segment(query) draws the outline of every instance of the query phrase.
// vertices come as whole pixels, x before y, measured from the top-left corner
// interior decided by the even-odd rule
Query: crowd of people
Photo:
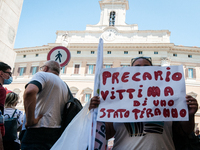
[[[63,82],[59,76],[60,72],[60,66],[58,62],[50,60],[45,63],[40,69],[42,70],[35,74],[32,78],[29,83],[26,84],[24,94],[23,92],[24,107],[25,113],[15,108],[20,97],[16,93],[12,92],[7,93],[3,85],[6,84],[10,84],[12,81],[11,67],[3,62],[0,62],[0,109],[5,117],[14,115],[17,120],[17,131],[20,132],[20,139],[18,136],[15,140],[8,142],[3,140],[5,129],[2,128],[0,134],[0,150],[37,150],[49,150],[59,138],[61,134],[61,117],[63,113],[64,106],[69,98],[67,85]],[[126,123],[106,122],[106,138],[109,139],[114,137],[114,143],[113,150],[162,150],[160,149],[168,150],[183,149],[179,140],[177,137],[189,137],[190,133],[194,133],[194,116],[198,109],[198,104],[196,99],[189,95],[188,94],[185,98],[188,107],[189,121],[179,121],[141,122],[133,123],[135,122]],[[153,66],[151,59],[146,57],[139,57],[132,60],[131,65],[139,67],[142,66]],[[97,108],[100,103],[100,97],[94,96],[90,100],[89,110]],[[148,126],[153,127],[153,130],[143,131]],[[142,129],[137,132],[135,129]],[[159,132],[155,131],[159,130]]]

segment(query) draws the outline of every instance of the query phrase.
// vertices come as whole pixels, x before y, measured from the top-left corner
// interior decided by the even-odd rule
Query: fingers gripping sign
[[[186,100],[188,107],[189,115],[193,115],[197,112],[198,108],[198,104],[196,99],[189,95],[186,96]]]
[[[100,103],[100,97],[96,96],[95,96],[91,99],[90,103],[89,110],[96,108],[97,108]]]

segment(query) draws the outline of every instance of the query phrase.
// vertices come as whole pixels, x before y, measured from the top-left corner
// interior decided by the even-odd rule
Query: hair
[[[0,70],[5,71],[8,69],[11,69],[11,67],[7,64],[3,62],[0,62]]]
[[[61,68],[58,62],[51,60],[48,61],[44,64],[49,67],[50,70],[59,74],[60,74],[60,73]]]
[[[13,107],[14,108],[16,103],[16,101],[17,103],[19,98],[18,94],[14,93],[15,92],[11,92],[7,94],[6,97],[5,103],[5,107]]]
[[[133,64],[134,64],[136,60],[140,59],[144,59],[148,61],[149,62],[151,66],[153,66],[152,61],[150,57],[139,57],[135,58],[131,63],[131,66],[133,66]]]

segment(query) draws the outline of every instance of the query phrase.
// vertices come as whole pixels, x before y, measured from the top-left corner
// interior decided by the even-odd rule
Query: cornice
[[[181,46],[175,46],[170,50],[175,51],[177,51],[188,52],[188,51],[192,53],[200,53],[200,47],[188,47],[180,45]]]
[[[104,48],[170,48],[174,46],[174,44],[172,43],[104,43]],[[70,44],[70,48],[96,48],[98,47],[98,43],[78,43],[74,44]]]
[[[40,52],[44,52],[48,51],[54,47],[62,45],[61,43],[50,43],[47,45],[32,47],[28,47],[22,48],[14,49],[15,52],[19,54],[20,53],[31,53]]]
[[[104,43],[104,48],[107,49],[145,49],[169,49],[172,53],[172,51],[181,52],[200,53],[200,47],[192,47],[180,46],[176,46],[172,43]],[[47,52],[54,47],[62,45],[61,43],[50,43],[50,44],[42,46],[31,47],[25,48],[14,49],[15,52],[19,54],[28,53],[36,53]],[[72,50],[73,49],[97,49],[98,45],[98,43],[70,43],[70,44],[68,48]]]
[[[94,30],[88,30],[80,31],[76,30],[70,31],[57,30],[56,34],[58,35],[58,33],[64,34],[68,33],[69,34],[84,33],[94,33],[92,34],[97,33],[103,33],[105,30],[110,29],[114,29],[118,31],[118,33],[139,33],[137,34],[142,33],[167,33],[170,37],[171,33],[169,30],[121,30],[117,29],[117,25],[116,27],[106,27],[102,29],[98,30],[100,31]]]
[[[17,54],[24,53],[31,53],[40,52],[49,51],[51,49],[49,48],[44,48],[42,49],[31,49],[19,51],[16,51]]]
[[[100,6],[101,10],[103,9],[103,5],[107,5],[112,4],[113,5],[118,4],[125,5],[127,11],[129,8],[129,4],[127,0],[122,1],[124,2],[121,1],[121,2],[110,0],[111,1],[108,0],[106,1],[99,1]]]

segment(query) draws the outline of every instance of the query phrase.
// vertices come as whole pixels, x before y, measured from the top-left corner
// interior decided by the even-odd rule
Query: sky
[[[46,45],[49,43],[55,43],[57,30],[64,30],[68,31],[73,30],[85,30],[87,24],[94,25],[99,22],[101,10],[99,4],[99,0],[24,0],[23,6],[16,36],[14,48],[32,47]],[[129,9],[126,13],[126,24],[138,24],[138,30],[169,30],[171,33],[170,41],[176,45],[181,45],[190,47],[195,46],[200,47],[200,0],[133,0],[129,0]]]

